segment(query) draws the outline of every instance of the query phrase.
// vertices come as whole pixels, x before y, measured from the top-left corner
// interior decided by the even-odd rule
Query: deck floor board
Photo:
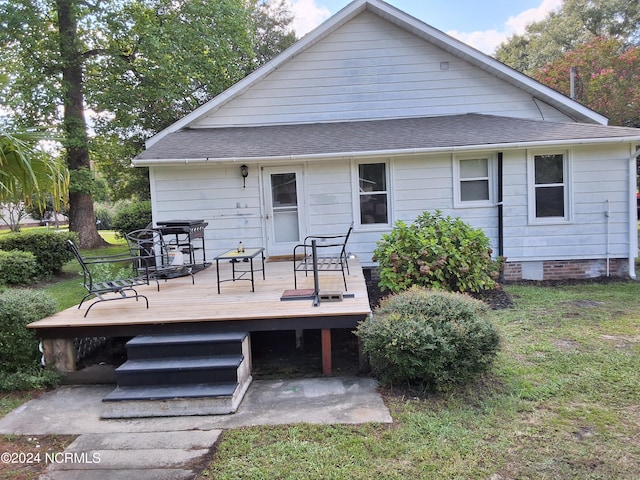
[[[161,281],[159,293],[155,284],[136,288],[139,293],[148,296],[149,308],[145,308],[144,302],[127,299],[117,301],[96,303],[85,319],[84,314],[91,301],[87,301],[80,309],[75,306],[33,323],[28,326],[44,335],[49,328],[59,332],[63,329],[89,329],[96,327],[173,324],[203,322],[259,321],[264,320],[345,317],[363,318],[370,313],[370,309],[365,280],[357,260],[350,260],[350,273],[347,277],[348,291],[354,297],[332,302],[323,302],[315,308],[309,300],[280,301],[283,291],[293,289],[293,262],[267,262],[265,266],[265,281],[260,271],[255,274],[255,292],[251,292],[251,282],[243,280],[221,283],[221,293],[217,294],[217,282],[215,265],[196,273],[194,286],[189,276]],[[341,272],[322,272],[319,276],[320,292],[342,292],[344,288]],[[298,289],[313,289],[313,276],[298,276]],[[230,279],[232,266],[226,262],[220,262],[220,279]]]

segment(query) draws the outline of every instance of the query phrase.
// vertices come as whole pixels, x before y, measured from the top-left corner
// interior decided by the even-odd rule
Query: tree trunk
[[[90,163],[87,128],[84,112],[83,81],[83,58],[78,44],[76,11],[77,5],[77,0],[56,0],[60,38],[60,49],[62,65],[64,110],[63,118],[66,137],[65,143],[68,167],[74,179],[74,172],[90,171]],[[86,181],[78,185],[71,185],[69,199],[70,204],[69,215],[69,229],[77,233],[79,238],[79,247],[84,248],[93,248],[107,244],[98,233],[96,223],[91,192],[86,190]],[[78,192],[78,188],[84,189]]]

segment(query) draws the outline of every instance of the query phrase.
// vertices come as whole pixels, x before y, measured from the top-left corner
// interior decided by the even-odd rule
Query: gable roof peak
[[[319,26],[304,36],[283,52],[192,112],[147,140],[146,144],[148,148],[168,134],[190,126],[216,109],[226,104],[310,47],[321,41],[342,26],[363,12],[367,11],[401,28],[463,60],[525,91],[531,95],[551,105],[577,121],[589,123],[607,124],[606,118],[583,105],[519,72],[489,56],[381,0],[354,0]]]

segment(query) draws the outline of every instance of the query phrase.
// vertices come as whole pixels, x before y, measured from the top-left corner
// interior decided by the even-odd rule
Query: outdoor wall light
[[[246,188],[246,179],[248,176],[248,166],[243,164],[243,165],[240,166],[240,171],[243,178],[243,188]]]

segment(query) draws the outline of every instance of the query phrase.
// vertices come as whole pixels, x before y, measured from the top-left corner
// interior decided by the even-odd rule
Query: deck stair
[[[117,388],[103,399],[102,418],[128,418],[227,414],[235,412],[251,382],[251,356],[248,332],[226,332],[220,333],[147,335],[137,336],[126,344],[128,360],[116,370]]]

